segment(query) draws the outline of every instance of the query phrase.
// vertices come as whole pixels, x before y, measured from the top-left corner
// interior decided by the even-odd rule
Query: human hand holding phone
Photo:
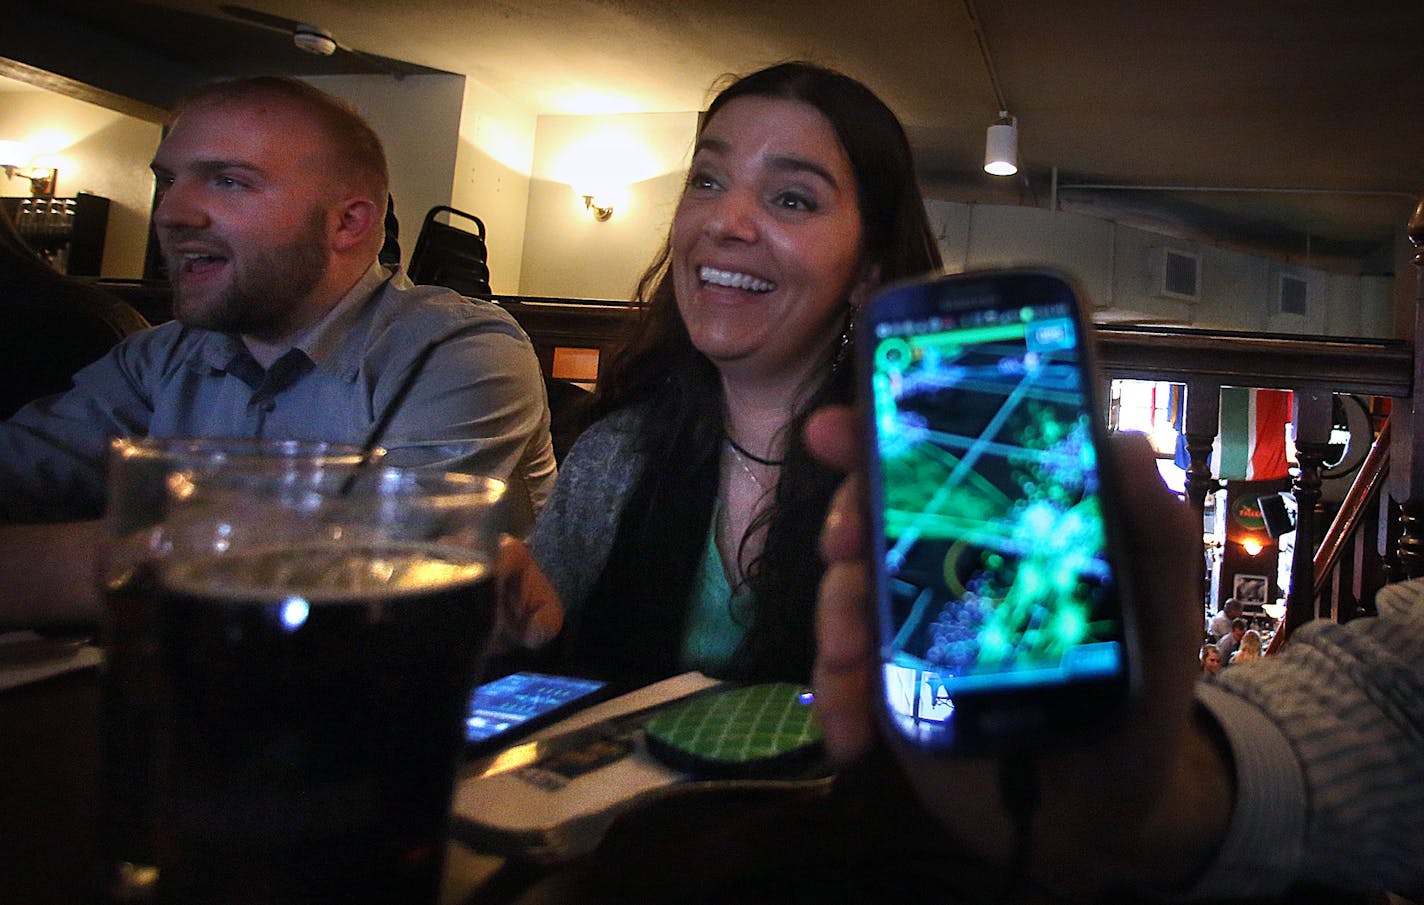
[[[1132,615],[1122,604],[1131,592],[1115,498],[1119,489],[1106,436],[1089,324],[1071,284],[1051,272],[1022,270],[961,274],[899,284],[880,291],[858,316],[858,386],[864,412],[878,644],[880,712],[887,733],[947,756],[988,753],[1020,757],[1102,733],[1133,706],[1140,687]]]
[[[1207,725],[1192,719],[1194,605],[1200,575],[1192,513],[1162,485],[1144,439],[1125,437],[1114,440],[1121,493],[1117,502],[1124,543],[1121,557],[1136,593],[1128,603],[1139,615],[1138,650],[1142,667],[1141,702],[1120,726],[1104,731],[1091,744],[1053,749],[1041,757],[1042,805],[1035,826],[1035,877],[1065,891],[1092,891],[1106,884],[1141,883],[1162,887],[1189,880],[1220,843],[1231,810],[1232,789],[1227,760]],[[874,618],[874,587],[862,444],[857,437],[857,417],[847,409],[818,412],[807,426],[807,444],[827,463],[853,472],[834,500],[821,544],[829,565],[818,597],[816,704],[830,754],[843,761],[854,760],[874,745],[880,661]],[[947,758],[894,732],[888,740],[925,805],[967,846],[983,857],[1006,862],[1011,842],[1010,823],[996,792],[994,760],[984,757]]]

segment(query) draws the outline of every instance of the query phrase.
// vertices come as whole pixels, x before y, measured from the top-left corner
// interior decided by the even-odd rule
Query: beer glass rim
[[[264,458],[290,462],[305,461],[333,466],[355,466],[368,454],[373,461],[379,461],[386,451],[379,447],[365,454],[358,444],[303,440],[211,437],[117,437],[110,440],[109,450],[112,457],[124,460],[172,461],[176,464],[219,463],[231,466],[259,465]]]
[[[402,490],[418,491],[424,496],[438,498],[452,506],[476,504],[490,505],[499,501],[506,489],[506,482],[495,477],[460,472],[434,471],[420,468],[381,466],[371,466],[362,477],[372,482],[382,492]],[[363,482],[356,482],[359,488]]]
[[[383,499],[389,501],[420,497],[424,508],[490,507],[501,501],[508,483],[497,477],[418,466],[393,466],[382,464],[386,451],[382,446],[368,452],[354,444],[319,441],[233,438],[151,437],[112,438],[109,445],[111,477],[134,468],[155,469],[167,476],[163,482],[169,495],[183,496],[190,492],[194,480],[215,485],[231,480],[227,492],[243,493],[243,481],[249,494],[261,487],[305,486],[333,504],[344,498],[350,501]]]

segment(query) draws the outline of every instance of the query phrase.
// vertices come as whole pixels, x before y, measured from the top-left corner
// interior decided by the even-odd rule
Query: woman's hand
[[[1127,563],[1131,573],[1143,676],[1142,706],[1122,726],[1090,744],[1045,754],[1038,763],[1043,802],[1034,820],[1035,876],[1060,891],[1090,893],[1112,884],[1149,884],[1160,887],[1189,882],[1207,861],[1223,838],[1234,794],[1227,760],[1205,723],[1193,722],[1192,711],[1200,617],[1200,523],[1162,484],[1149,448],[1141,437],[1125,436],[1115,441]],[[817,413],[807,425],[806,438],[812,452],[829,464],[852,472],[834,499],[821,540],[827,569],[820,588],[817,618],[816,707],[831,755],[844,762],[860,757],[878,737],[872,709],[876,668],[866,503],[856,423],[849,410],[834,407]],[[998,798],[995,765],[991,760],[927,755],[894,738],[890,743],[922,802],[955,837],[984,858],[1007,862],[1011,827]]]
[[[498,626],[492,649],[493,654],[504,653],[516,648],[537,649],[554,639],[562,628],[563,607],[556,591],[541,571],[523,542],[507,535],[501,538],[497,574],[497,604],[499,608]]]

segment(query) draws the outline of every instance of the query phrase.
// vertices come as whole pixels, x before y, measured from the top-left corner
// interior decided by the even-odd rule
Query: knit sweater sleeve
[[[644,456],[636,449],[642,418],[636,410],[623,409],[603,418],[583,432],[562,461],[554,491],[540,513],[530,539],[531,554],[558,592],[567,613],[579,612],[607,563],[614,542],[622,510],[644,468]]]
[[[1199,687],[1198,700],[1222,724],[1236,763],[1237,799],[1229,834],[1214,864],[1192,892],[1201,896],[1274,894],[1297,882],[1353,890],[1394,892],[1416,897],[1424,890],[1424,581],[1417,580],[1385,587],[1377,597],[1379,617],[1357,619],[1345,625],[1318,619],[1295,633],[1283,653],[1225,670]]]

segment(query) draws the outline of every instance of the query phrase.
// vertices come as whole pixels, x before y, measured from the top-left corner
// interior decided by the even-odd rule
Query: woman
[[[1242,637],[1239,648],[1233,653],[1230,659],[1230,664],[1235,665],[1262,659],[1262,638],[1256,630],[1251,629],[1246,631]]]
[[[1220,671],[1222,664],[1219,650],[1216,644],[1208,642],[1202,645],[1199,655],[1202,674],[1213,674]]]
[[[838,476],[808,458],[800,431],[811,410],[851,397],[850,342],[854,312],[879,284],[937,269],[940,263],[902,127],[889,109],[861,84],[841,74],[805,63],[784,63],[738,79],[716,97],[703,120],[686,185],[665,247],[639,283],[642,316],[629,343],[602,373],[590,416],[597,419],[572,448],[531,540],[532,553],[568,609],[560,649],[563,669],[641,683],[693,668],[729,679],[808,678],[813,657],[812,610],[822,567],[815,541]]]

